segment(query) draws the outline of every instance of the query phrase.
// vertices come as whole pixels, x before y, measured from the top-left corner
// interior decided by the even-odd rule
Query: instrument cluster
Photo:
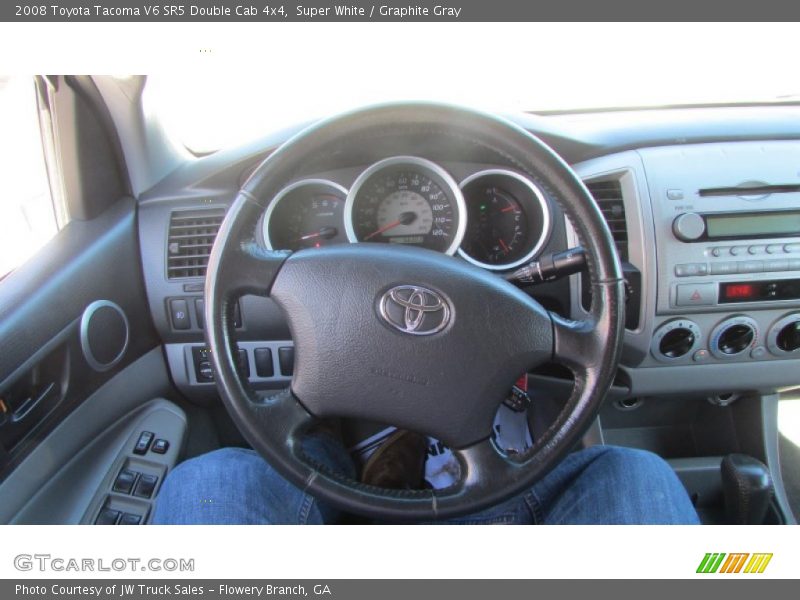
[[[299,250],[343,243],[383,243],[411,245],[460,256],[471,263],[490,270],[511,269],[535,259],[549,239],[553,220],[548,202],[543,192],[531,179],[511,170],[495,168],[475,172],[459,182],[443,167],[427,159],[414,156],[395,156],[374,163],[361,172],[348,189],[328,179],[307,179],[294,182],[279,192],[270,203],[262,221],[262,233],[265,244],[269,249]]]

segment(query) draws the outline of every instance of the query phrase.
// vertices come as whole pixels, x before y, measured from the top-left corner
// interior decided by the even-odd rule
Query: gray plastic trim
[[[641,158],[637,152],[625,152],[574,165],[575,171],[586,184],[596,181],[620,181],[625,212],[628,236],[628,261],[641,272],[641,299],[639,327],[635,330],[626,330],[623,348],[622,364],[637,366],[648,356],[654,327],[653,318],[655,314],[657,282],[655,278],[656,268],[655,237],[648,186]],[[582,309],[580,275],[574,275],[570,278],[571,286],[571,302],[573,318],[584,319],[589,315]],[[571,224],[565,216],[568,243],[572,247],[580,243]]]
[[[790,507],[784,485],[780,466],[778,426],[778,410],[779,394],[761,396],[761,410],[766,461],[774,484],[774,500],[778,506],[787,524],[797,524],[797,519]]]

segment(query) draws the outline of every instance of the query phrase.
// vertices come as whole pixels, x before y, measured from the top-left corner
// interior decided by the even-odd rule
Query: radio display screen
[[[782,211],[757,214],[750,213],[739,215],[705,215],[708,239],[723,238],[770,236],[800,236],[800,211]]]

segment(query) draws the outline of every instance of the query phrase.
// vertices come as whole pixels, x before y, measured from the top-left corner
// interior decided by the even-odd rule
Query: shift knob
[[[760,461],[750,456],[742,454],[729,454],[723,459],[721,465],[722,482],[726,514],[729,522],[733,524],[763,524],[773,493],[773,484],[767,466]]]

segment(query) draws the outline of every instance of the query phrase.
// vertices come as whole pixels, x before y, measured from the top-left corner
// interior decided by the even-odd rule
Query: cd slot
[[[702,197],[725,196],[754,196],[785,193],[791,193],[800,192],[800,184],[775,184],[777,185],[741,186],[709,188],[698,190],[698,194]]]

